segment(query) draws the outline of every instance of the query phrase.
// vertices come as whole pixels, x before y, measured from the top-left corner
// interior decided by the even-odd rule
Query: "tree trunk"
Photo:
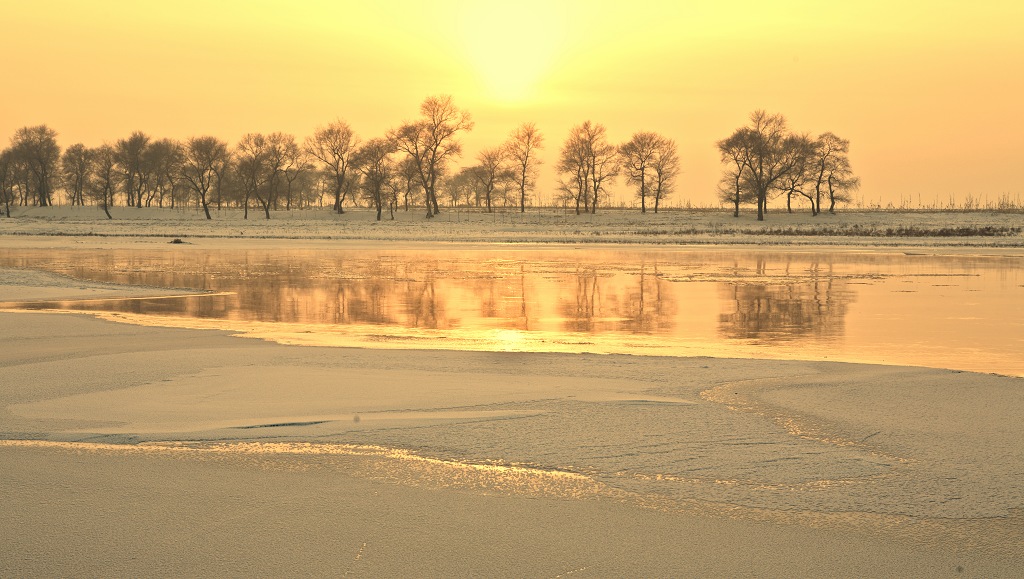
[[[646,214],[646,182],[645,173],[642,168],[640,175],[641,183],[640,198],[641,196],[641,210],[642,214]]]
[[[208,220],[212,220],[205,194],[200,195],[201,203],[205,213],[205,215]]]

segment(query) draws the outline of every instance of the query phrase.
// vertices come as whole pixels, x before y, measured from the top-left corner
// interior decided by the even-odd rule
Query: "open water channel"
[[[204,249],[196,245],[130,250],[0,250],[0,266],[41,269],[86,280],[199,291],[181,297],[3,304],[7,308],[89,311],[143,324],[227,329],[248,335],[290,343],[339,346],[624,353],[643,355],[745,357],[869,362],[1024,375],[1024,256],[1019,254],[969,255],[912,254],[894,250],[789,251],[778,249],[698,248],[489,248],[450,246],[427,250],[406,248]]]

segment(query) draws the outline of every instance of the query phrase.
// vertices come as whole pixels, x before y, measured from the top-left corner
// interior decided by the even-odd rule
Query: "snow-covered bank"
[[[384,240],[418,242],[544,243],[721,244],[876,246],[923,246],[1024,247],[1024,214],[985,212],[913,212],[851,211],[813,216],[806,213],[772,213],[761,223],[749,212],[735,219],[729,211],[681,210],[642,214],[635,210],[602,210],[594,215],[551,209],[534,209],[525,213],[448,210],[429,220],[417,209],[396,212],[394,220],[376,221],[374,212],[354,208],[339,216],[328,210],[275,211],[269,220],[253,211],[246,220],[238,209],[214,211],[212,221],[196,210],[113,207],[113,220],[106,219],[101,209],[86,206],[13,209],[11,218],[0,219],[0,235],[190,238],[307,239]]]

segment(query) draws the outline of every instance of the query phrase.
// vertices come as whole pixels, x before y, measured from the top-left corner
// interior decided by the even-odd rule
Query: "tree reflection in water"
[[[659,275],[657,261],[642,260],[636,268],[617,271],[621,266],[609,267],[605,272],[594,266],[582,266],[577,268],[572,277],[575,282],[575,295],[561,300],[561,311],[564,331],[594,333],[609,331],[642,334],[669,332],[675,327],[676,300],[672,292],[664,291],[667,282]]]
[[[725,338],[766,342],[798,340],[810,336],[829,342],[842,338],[845,332],[845,323],[848,307],[855,297],[848,285],[848,279],[836,275],[832,262],[814,258],[794,268],[792,255],[775,257],[777,268],[770,267],[772,256],[757,256],[752,271],[736,263],[734,267],[734,280],[722,283],[721,297],[732,302],[733,311],[720,315],[720,332]]]
[[[912,255],[890,251],[831,251],[711,248],[649,249],[560,248],[304,249],[213,249],[181,247],[96,250],[0,250],[0,267],[40,269],[91,281],[165,288],[189,288],[217,293],[177,297],[4,304],[8,308],[121,312],[158,322],[159,317],[177,318],[170,325],[188,325],[190,317],[210,320],[198,326],[254,332],[255,322],[281,325],[281,333],[302,334],[304,343],[378,344],[383,339],[425,347],[484,348],[692,355],[821,358],[966,368],[1024,374],[1020,361],[1024,272],[1020,256]],[[271,337],[275,328],[260,328]]]

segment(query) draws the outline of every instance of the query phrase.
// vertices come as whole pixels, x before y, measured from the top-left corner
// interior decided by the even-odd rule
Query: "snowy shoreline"
[[[993,212],[915,212],[843,211],[835,215],[773,212],[761,223],[749,212],[737,218],[725,210],[675,210],[643,214],[636,210],[610,209],[580,216],[568,210],[536,209],[523,213],[502,211],[491,213],[469,210],[448,210],[429,220],[416,208],[395,213],[395,219],[377,222],[373,211],[353,208],[340,216],[326,209],[272,212],[270,221],[252,212],[247,220],[238,209],[214,210],[211,221],[195,210],[113,207],[113,220],[106,219],[101,209],[93,207],[12,208],[12,219],[0,218],[0,235],[71,237],[127,237],[180,239],[205,238],[398,241],[413,242],[511,243],[696,245],[735,244],[803,246],[809,245],[883,247],[899,246],[930,247],[1024,247],[1024,214]]]

